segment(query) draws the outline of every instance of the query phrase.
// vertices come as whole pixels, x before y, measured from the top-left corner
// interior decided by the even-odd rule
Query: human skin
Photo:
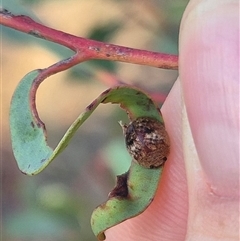
[[[164,118],[166,127],[171,140],[171,152],[165,165],[163,173],[155,198],[149,208],[140,215],[124,222],[106,231],[106,241],[188,241],[239,241],[239,71],[239,55],[238,0],[191,0],[185,12],[181,24],[180,35],[179,58],[179,76],[161,110]]]

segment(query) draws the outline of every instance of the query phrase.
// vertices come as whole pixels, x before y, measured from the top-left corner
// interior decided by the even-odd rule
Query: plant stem
[[[75,58],[80,60],[78,63],[88,60],[93,59],[101,59],[113,61],[117,61],[130,63],[150,66],[159,68],[170,69],[178,69],[178,56],[174,55],[142,50],[131,48],[101,42],[79,37],[57,30],[48,27],[36,22],[28,16],[20,15],[15,15],[4,9],[0,9],[0,24],[5,26],[34,36],[40,38],[59,44],[68,48],[76,52]]]

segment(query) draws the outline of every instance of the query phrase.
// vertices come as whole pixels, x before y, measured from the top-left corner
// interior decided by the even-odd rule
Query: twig
[[[36,22],[27,16],[21,15],[14,15],[6,10],[2,9],[0,12],[0,24],[5,26],[34,36],[40,38],[65,46],[77,53],[75,57],[77,63],[84,61],[82,60],[97,59],[102,59],[107,60],[124,62],[149,66],[167,69],[178,69],[178,56],[174,55],[161,53],[142,50],[120,46],[101,42],[83,38],[79,37],[60,31],[47,27],[41,24]]]

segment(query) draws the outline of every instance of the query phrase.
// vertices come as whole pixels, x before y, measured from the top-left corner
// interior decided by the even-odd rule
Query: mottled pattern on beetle
[[[141,165],[148,168],[155,168],[161,166],[166,160],[169,153],[170,144],[169,143],[169,138],[163,124],[156,120],[152,118],[146,117],[142,117],[135,120],[128,125],[125,130],[125,135],[126,145],[129,152],[132,157],[136,161]]]

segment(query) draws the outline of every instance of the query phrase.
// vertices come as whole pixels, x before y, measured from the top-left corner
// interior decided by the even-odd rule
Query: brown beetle
[[[129,123],[129,125],[123,125],[120,123],[123,129],[125,137],[126,146],[128,151],[132,157],[138,164],[147,168],[157,168],[164,164],[170,151],[170,143],[168,135],[163,124],[157,120],[153,118],[145,117],[141,117]]]

